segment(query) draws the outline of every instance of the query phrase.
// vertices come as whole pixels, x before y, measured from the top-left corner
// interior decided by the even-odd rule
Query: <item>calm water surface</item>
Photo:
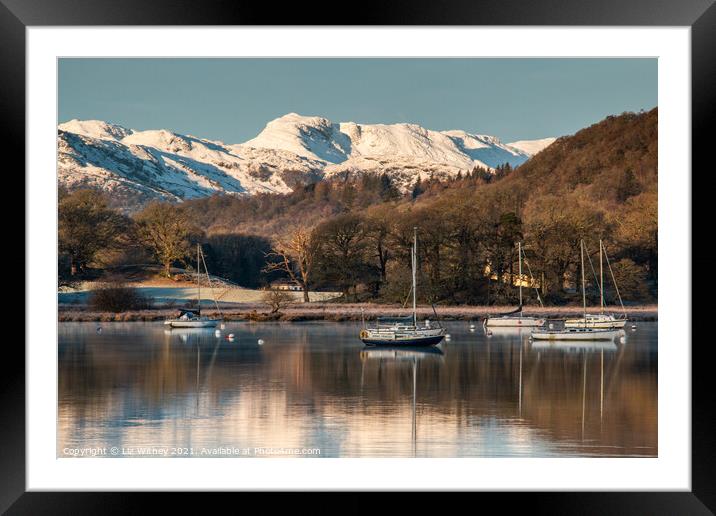
[[[432,353],[366,349],[358,339],[359,323],[227,323],[224,334],[235,333],[235,342],[215,337],[214,330],[166,330],[161,323],[60,323],[59,333],[58,457],[95,453],[104,456],[368,457],[657,456],[657,323],[640,323],[635,331],[627,330],[624,342],[578,345],[529,343],[529,334],[510,330],[487,337],[479,326],[472,332],[467,322],[446,323],[451,337]]]

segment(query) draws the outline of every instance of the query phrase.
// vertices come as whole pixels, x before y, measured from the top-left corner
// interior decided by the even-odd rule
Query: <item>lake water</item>
[[[624,342],[578,344],[530,343],[528,332],[485,335],[480,325],[472,332],[467,322],[446,323],[452,338],[431,353],[367,349],[358,339],[359,323],[227,323],[223,335],[235,333],[235,341],[215,337],[214,330],[166,330],[161,323],[59,323],[58,456],[178,457],[494,457],[657,456],[657,323],[639,323],[636,330],[627,329]]]

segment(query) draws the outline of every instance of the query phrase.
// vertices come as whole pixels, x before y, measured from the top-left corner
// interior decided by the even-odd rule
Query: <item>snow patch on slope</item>
[[[507,144],[509,146],[532,156],[543,150],[554,142],[557,138],[552,137],[533,140],[523,140],[514,142]]]

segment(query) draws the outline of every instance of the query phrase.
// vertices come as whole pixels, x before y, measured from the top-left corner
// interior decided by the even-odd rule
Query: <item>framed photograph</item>
[[[120,513],[125,494],[80,494],[85,491],[531,491],[525,502],[546,512],[709,514],[713,509],[713,400],[706,349],[692,344],[692,207],[709,206],[692,198],[692,171],[705,161],[714,102],[716,9],[711,1],[606,3],[488,2],[360,9],[349,27],[291,7],[277,15],[264,6],[156,2],[27,2],[0,0],[3,128],[6,151],[25,171],[25,348],[9,348],[3,403],[2,506],[10,514],[46,512],[93,513],[110,503]]]

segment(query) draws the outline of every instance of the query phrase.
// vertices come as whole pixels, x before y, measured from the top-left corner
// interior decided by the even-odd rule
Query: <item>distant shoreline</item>
[[[210,316],[222,315],[225,321],[248,321],[257,322],[280,321],[290,322],[307,321],[360,321],[364,315],[367,320],[374,320],[377,316],[406,315],[411,314],[413,310],[397,305],[384,305],[369,303],[343,304],[331,303],[310,303],[305,305],[297,303],[284,309],[278,314],[270,314],[265,304],[246,303],[223,307],[220,314],[216,309],[204,308],[203,313]],[[94,311],[73,306],[60,306],[58,312],[58,322],[143,322],[160,321],[177,314],[177,308],[162,308],[115,313]],[[480,321],[487,316],[508,312],[516,308],[508,306],[458,306],[436,306],[438,318],[444,320],[463,320]],[[524,316],[544,317],[554,319],[569,317],[579,317],[583,312],[582,306],[538,307],[529,306],[524,309]],[[625,308],[628,318],[635,321],[658,321],[658,305],[639,305]],[[431,307],[418,307],[419,318],[436,319]],[[599,306],[587,308],[588,313],[599,313]],[[607,312],[616,314],[621,313],[618,309],[610,308]]]

